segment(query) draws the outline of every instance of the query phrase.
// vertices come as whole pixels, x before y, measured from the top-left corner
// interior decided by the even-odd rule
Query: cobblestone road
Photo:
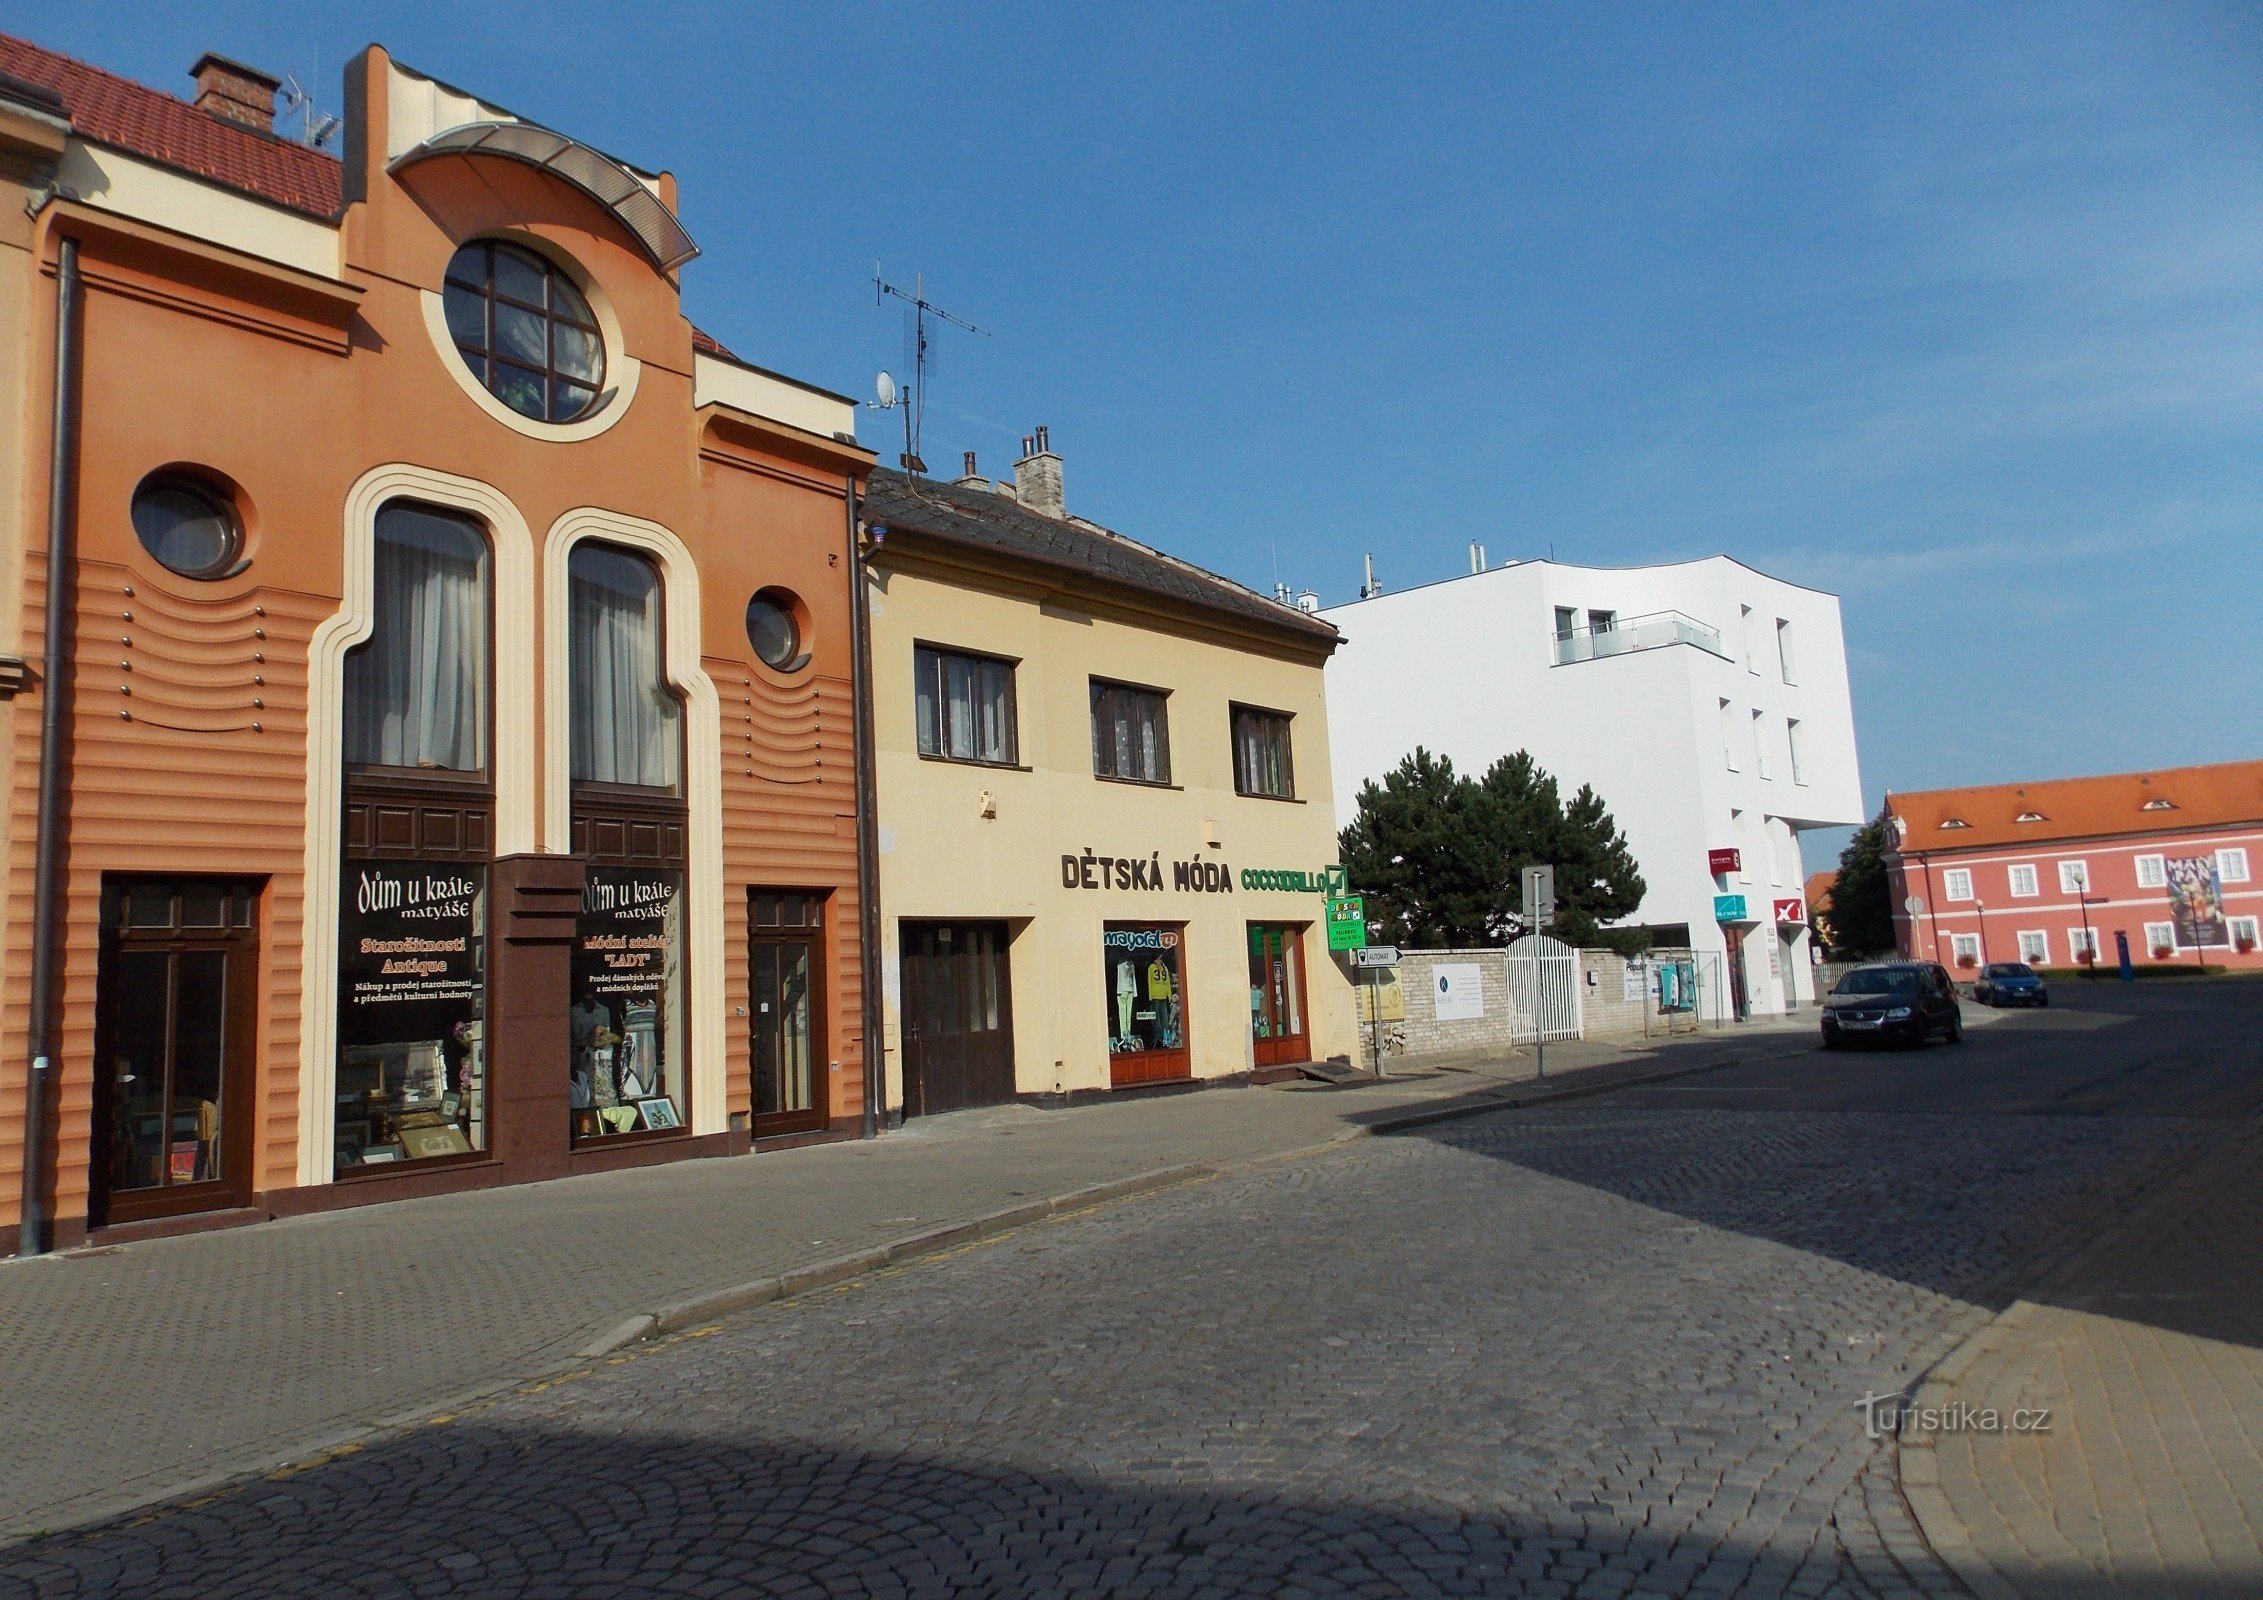
[[[1595,1106],[1512,1113],[1389,1138],[1049,1223],[602,1362],[586,1373],[194,1505],[0,1553],[0,1595],[1499,1595],[1895,1595],[1957,1592],[1928,1556],[1895,1486],[1890,1442],[1866,1439],[1856,1401],[1902,1388],[2065,1245],[2203,1140],[2205,1125],[2176,1119],[1629,1110]]]

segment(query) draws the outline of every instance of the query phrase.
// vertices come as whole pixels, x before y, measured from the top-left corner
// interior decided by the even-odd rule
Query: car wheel
[[[1947,1040],[1953,1044],[1962,1042],[1963,1034],[1961,1015],[1952,1013],[1946,1036]]]
[[[1827,1051],[1837,1051],[1843,1048],[1842,1043],[1838,1038],[1827,1035],[1821,1038],[1821,1047]]]
[[[2039,998],[2036,1003],[2041,1008],[2048,1008],[2050,1004],[2049,997],[2046,995]]]

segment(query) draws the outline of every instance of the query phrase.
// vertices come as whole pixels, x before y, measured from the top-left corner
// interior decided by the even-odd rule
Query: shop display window
[[[344,866],[340,920],[338,1043],[334,1130],[336,1167],[342,1170],[474,1153],[486,1148],[484,1029],[486,868],[484,864],[355,859]]]
[[[1110,925],[1104,930],[1103,993],[1113,1056],[1182,1052],[1187,1048],[1182,934],[1174,927]]]
[[[571,1057],[569,1096],[574,1139],[582,1141],[634,1133],[674,1131],[686,1126],[683,899],[684,873],[671,868],[593,867],[588,870],[572,959],[569,1022]]]

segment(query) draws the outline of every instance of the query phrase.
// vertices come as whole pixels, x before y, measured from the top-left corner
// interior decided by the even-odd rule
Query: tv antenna
[[[989,337],[989,331],[928,301],[924,295],[924,274],[917,275],[910,291],[886,281],[876,260],[875,271],[876,305],[891,296],[907,303],[909,317],[911,381],[908,391],[898,393],[892,378],[881,384],[877,407],[885,409],[901,406],[904,412],[906,443],[901,466],[908,473],[923,473],[927,470],[919,454],[922,431],[929,352],[928,318],[934,318],[980,336]]]
[[[284,105],[281,115],[285,118],[297,113],[302,119],[300,141],[309,147],[319,149],[335,136],[340,126],[340,119],[320,112],[314,103],[312,96],[293,75],[287,75],[283,85]]]

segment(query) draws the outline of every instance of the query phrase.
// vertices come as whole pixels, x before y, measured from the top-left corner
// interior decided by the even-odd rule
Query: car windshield
[[[1848,973],[1839,980],[1833,992],[1843,995],[1878,994],[1885,995],[1910,995],[1919,991],[1918,977],[1914,970],[1903,968],[1876,968],[1858,970]]]
[[[1995,978],[2028,977],[2034,976],[2033,969],[2024,963],[1995,963],[1986,968],[1986,975]]]

